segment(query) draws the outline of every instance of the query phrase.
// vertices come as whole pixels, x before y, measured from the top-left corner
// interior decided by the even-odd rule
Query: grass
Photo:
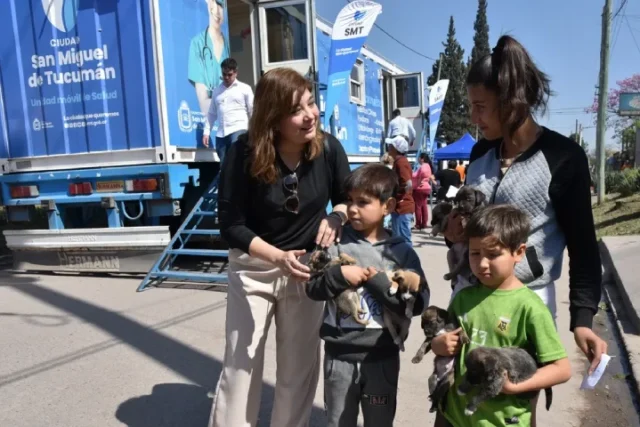
[[[615,195],[609,196],[608,200],[601,205],[594,206],[593,211],[595,226],[598,238],[609,236],[615,236],[640,234],[640,194],[635,194],[629,197],[622,197]]]

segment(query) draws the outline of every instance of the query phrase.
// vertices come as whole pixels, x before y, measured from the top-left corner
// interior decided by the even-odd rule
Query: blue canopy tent
[[[434,161],[453,160],[468,160],[472,149],[476,141],[468,132],[462,138],[455,142],[439,149],[435,151],[434,157]]]

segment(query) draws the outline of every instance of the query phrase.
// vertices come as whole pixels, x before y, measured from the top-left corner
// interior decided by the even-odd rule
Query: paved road
[[[225,294],[200,290],[156,289],[139,294],[134,291],[140,280],[128,278],[101,278],[55,275],[0,275],[0,425],[13,427],[160,426],[198,427],[206,425],[211,402],[206,393],[213,388],[220,371],[224,340]],[[558,285],[559,309],[558,325],[571,359],[574,375],[570,382],[554,389],[554,404],[550,413],[542,412],[539,419],[542,426],[586,426],[594,419],[599,426],[636,425],[637,419],[625,382],[609,376],[596,392],[578,391],[586,362],[576,349],[568,329],[567,288],[566,274]],[[428,411],[426,379],[432,368],[430,355],[418,366],[409,362],[422,340],[418,322],[414,322],[402,365],[396,425],[406,427],[431,426],[434,418]],[[441,278],[446,271],[445,248],[441,241],[417,235],[416,246],[432,289],[432,303],[445,306],[449,297],[449,287]],[[267,346],[267,360],[260,426],[268,426],[275,374],[275,345],[272,330]],[[312,426],[323,426],[322,388],[318,388]],[[605,313],[598,323],[605,332],[611,326]],[[625,372],[618,359],[611,373]]]

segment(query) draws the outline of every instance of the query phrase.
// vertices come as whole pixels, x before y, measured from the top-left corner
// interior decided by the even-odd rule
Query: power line
[[[627,4],[628,0],[622,0],[621,4],[617,11],[613,16],[613,20],[614,19],[620,14],[623,9]]]
[[[393,40],[410,51],[419,56],[432,61],[438,61],[438,59],[431,57],[420,52],[414,49],[398,39],[385,30],[380,26],[374,22],[374,26]],[[346,0],[347,3],[350,3],[350,0]]]
[[[639,45],[634,33],[629,22],[628,18],[625,15],[625,20],[626,22],[632,37],[636,47],[639,53],[640,53],[640,45]]]

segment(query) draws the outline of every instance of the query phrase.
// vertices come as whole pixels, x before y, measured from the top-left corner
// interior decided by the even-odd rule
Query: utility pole
[[[579,142],[578,135],[579,122],[577,118],[576,120],[575,127],[575,137],[577,142]]]
[[[443,55],[441,52],[439,58],[438,72],[437,77],[437,81],[440,81],[441,74],[442,68],[443,59]]]
[[[598,107],[597,120],[597,173],[597,203],[602,204],[605,200],[605,138],[606,134],[605,130],[607,99],[608,94],[609,60],[610,40],[612,9],[612,4],[613,0],[605,0],[605,5],[603,10],[602,21],[601,60],[600,66]]]
[[[582,146],[582,135],[583,127],[581,123],[579,126],[577,137],[577,140],[579,145]]]

